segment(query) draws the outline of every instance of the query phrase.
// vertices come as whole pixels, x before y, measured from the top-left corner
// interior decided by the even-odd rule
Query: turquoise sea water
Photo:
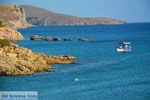
[[[150,23],[133,23],[135,24],[117,25],[107,25],[85,26],[35,26],[28,29],[19,29],[25,39],[26,40],[15,42],[21,46],[26,47],[30,49],[34,52],[39,52],[52,55],[72,55],[76,57],[81,63],[77,64],[61,65],[51,65],[59,72],[44,72],[26,76],[0,77],[0,91],[38,91],[39,95],[39,100],[150,100]],[[33,35],[37,35],[45,37],[51,36],[49,37],[72,38],[74,41],[30,41],[29,38]],[[115,47],[117,43],[122,41],[128,41],[132,43],[132,52],[127,52],[117,53]],[[94,39],[97,41],[76,41],[80,38],[85,38]],[[72,81],[77,78],[81,81]]]

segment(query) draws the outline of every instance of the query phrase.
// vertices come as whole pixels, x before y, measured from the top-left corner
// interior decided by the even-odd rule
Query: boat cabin
[[[132,43],[128,42],[122,41],[124,42],[120,42],[116,47],[117,48],[117,52],[122,52],[131,51],[131,44]]]

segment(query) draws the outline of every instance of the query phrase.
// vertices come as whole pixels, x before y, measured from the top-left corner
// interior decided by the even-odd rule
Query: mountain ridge
[[[35,25],[42,25],[46,26],[51,25],[95,25],[112,24],[126,24],[126,22],[125,21],[117,20],[109,18],[103,17],[81,17],[75,16],[64,14],[56,13],[52,11],[47,10],[43,8],[36,7],[31,5],[18,5],[23,8],[24,8],[26,15],[28,24],[29,23]]]

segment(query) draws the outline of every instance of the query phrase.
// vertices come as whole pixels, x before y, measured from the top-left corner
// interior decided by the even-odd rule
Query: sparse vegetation
[[[35,7],[30,5],[21,5],[22,9],[23,7],[25,11],[27,16],[27,20],[30,24],[37,25],[43,25],[47,26],[52,25],[95,25],[112,24],[124,24],[127,22],[122,21],[109,18],[101,17],[94,17],[92,18],[88,17],[90,18],[79,17],[68,15],[55,13],[51,11],[46,10],[42,8]]]
[[[0,27],[4,27],[4,25],[2,21],[0,21]]]
[[[0,47],[9,46],[12,44],[7,40],[0,40]]]

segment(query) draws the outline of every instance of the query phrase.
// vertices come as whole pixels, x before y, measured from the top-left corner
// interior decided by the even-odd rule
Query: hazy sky
[[[58,13],[62,13],[72,15],[84,17],[107,17],[111,18],[118,19],[131,22],[150,22],[150,0],[0,0],[0,4],[11,4],[28,5],[32,5],[50,10]]]

